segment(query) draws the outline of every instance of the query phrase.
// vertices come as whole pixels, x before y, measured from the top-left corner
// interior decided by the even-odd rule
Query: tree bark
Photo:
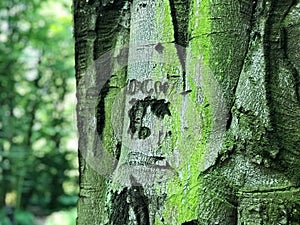
[[[279,1],[275,0],[174,0],[92,1],[74,0],[74,25],[77,92],[77,113],[79,136],[80,193],[77,225],[117,225],[206,224],[250,225],[263,224],[300,224],[299,154],[300,140],[300,61],[299,48],[300,4],[298,0]]]

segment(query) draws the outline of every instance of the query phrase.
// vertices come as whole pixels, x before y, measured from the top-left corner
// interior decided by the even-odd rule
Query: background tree
[[[6,205],[10,205],[18,211],[27,210],[37,215],[46,215],[57,210],[76,205],[76,176],[71,177],[71,172],[75,170],[74,161],[76,157],[68,145],[70,138],[74,133],[72,126],[73,119],[70,94],[74,88],[72,84],[74,72],[72,56],[73,56],[71,30],[71,18],[66,5],[62,3],[51,3],[47,1],[0,1],[0,69],[1,73],[0,82],[0,100],[0,204],[1,209]],[[49,9],[54,6],[60,11],[60,15],[54,14]],[[5,224],[1,213],[0,224]],[[21,217],[23,224],[27,222]],[[34,224],[30,220],[28,224]]]
[[[299,224],[299,143],[300,138],[299,65],[299,1],[295,0],[280,2],[274,0],[212,1],[186,0],[170,1],[164,0],[150,1],[88,1],[74,0],[74,26],[77,91],[78,102],[77,106],[80,160],[80,194],[77,224],[247,224]]]

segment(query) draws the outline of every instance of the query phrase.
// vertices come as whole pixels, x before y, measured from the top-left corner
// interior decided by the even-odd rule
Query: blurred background
[[[0,0],[0,225],[74,225],[76,217],[76,206],[78,190],[77,141],[75,107],[76,102],[75,98],[74,51],[72,25],[72,0]]]

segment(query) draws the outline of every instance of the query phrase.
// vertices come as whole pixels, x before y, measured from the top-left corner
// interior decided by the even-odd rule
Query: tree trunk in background
[[[80,198],[78,204],[78,225],[127,225],[228,224],[250,225],[265,224],[300,224],[300,191],[299,186],[300,172],[300,62],[299,45],[300,28],[300,2],[296,0],[279,1],[275,0],[173,0],[93,1],[74,0],[74,25],[77,90],[77,114],[79,134]]]

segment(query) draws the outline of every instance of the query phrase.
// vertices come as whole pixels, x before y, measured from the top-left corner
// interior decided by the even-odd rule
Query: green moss
[[[192,37],[187,52],[187,89],[192,90],[187,96],[179,95],[171,106],[172,120],[172,143],[174,151],[178,151],[180,156],[179,164],[176,168],[177,175],[169,181],[167,189],[168,197],[165,203],[165,209],[163,213],[164,220],[170,222],[167,224],[181,224],[187,221],[197,219],[197,208],[199,204],[199,188],[202,188],[199,178],[201,165],[203,160],[203,156],[207,140],[209,136],[212,124],[212,117],[211,108],[209,104],[212,94],[207,92],[211,91],[203,87],[201,76],[210,76],[209,69],[199,71],[199,67],[203,67],[207,68],[209,64],[211,40],[208,35],[210,31],[209,10],[209,1],[198,1],[196,0],[192,2],[192,8],[190,18],[189,31]],[[205,98],[199,103],[199,94],[202,94]]]
[[[209,135],[211,126],[211,113],[209,107],[204,107],[206,100],[204,104],[198,105],[195,104],[195,94],[189,98],[189,104],[186,109],[185,121],[182,121],[182,114],[176,110],[181,109],[182,99],[178,99],[177,104],[173,106],[173,128],[172,136],[174,149],[177,149],[180,153],[180,162],[176,170],[177,174],[173,179],[169,181],[167,190],[168,196],[165,205],[164,218],[168,221],[172,221],[174,222],[169,224],[180,224],[186,221],[192,220],[197,218],[197,208],[199,204],[199,189],[201,186],[198,179],[203,158],[203,155],[207,139]],[[183,122],[189,125],[187,130],[182,131]]]
[[[114,102],[114,99],[118,92],[116,91],[118,90],[113,90],[115,91],[110,91],[108,95],[106,96],[105,101],[105,123],[103,132],[102,137],[102,142],[104,146],[104,150],[106,150],[110,151],[111,154],[113,149],[115,148],[114,144],[116,143],[112,140],[116,139],[114,137],[113,127],[112,129],[111,120],[112,122],[111,114],[113,111],[112,107]]]
[[[119,127],[123,127],[120,125],[124,122],[122,121],[112,121],[116,119],[113,114],[116,113],[116,107],[115,103],[120,101],[121,100],[115,98],[121,98],[122,96],[121,90],[125,85],[125,76],[126,78],[125,72],[126,74],[125,68],[123,68],[116,72],[115,76],[113,76],[110,80],[110,89],[106,96],[104,101],[105,113],[105,122],[102,135],[101,136],[101,140],[103,147],[104,151],[106,151],[113,156],[116,152],[116,147],[118,142],[120,141],[116,135],[114,128]],[[113,128],[112,124],[115,123]],[[120,119],[122,118],[117,118]]]
[[[208,66],[210,61],[211,41],[210,35],[211,31],[210,10],[210,1],[208,0],[202,0],[204,1],[197,0],[193,0],[192,3],[192,8],[190,17],[189,32],[191,39],[189,46],[190,44],[190,49],[192,49],[194,57],[195,56],[202,56],[204,61]]]
[[[174,39],[174,30],[172,20],[170,7],[169,0],[161,0],[156,3],[155,24],[158,31],[158,36],[156,41],[162,42],[165,43],[170,43],[175,40]]]

